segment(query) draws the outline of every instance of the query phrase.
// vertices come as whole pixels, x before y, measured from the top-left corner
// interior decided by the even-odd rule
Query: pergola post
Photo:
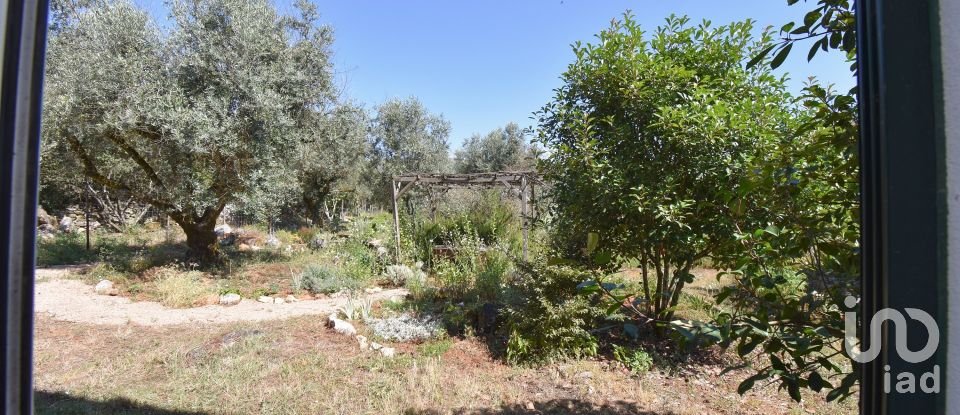
[[[399,225],[398,202],[398,183],[393,179],[391,180],[392,200],[395,238],[395,259],[396,263],[400,263],[400,229]]]
[[[526,176],[521,176],[521,184],[520,188],[521,204],[522,227],[523,247],[523,260],[528,260],[528,208],[527,184]]]

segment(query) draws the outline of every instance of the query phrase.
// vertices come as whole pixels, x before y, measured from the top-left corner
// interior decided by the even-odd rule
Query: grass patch
[[[86,250],[85,236],[77,233],[70,233],[66,234],[58,234],[50,239],[39,239],[37,242],[37,266],[71,265],[87,263],[94,261],[98,258],[96,250]]]
[[[423,357],[442,357],[453,345],[453,340],[449,338],[444,338],[423,343],[418,349],[419,355]]]
[[[186,308],[208,303],[211,297],[217,295],[217,290],[213,289],[204,281],[203,274],[198,271],[182,271],[173,267],[166,267],[158,270],[154,284],[158,299],[163,304],[169,307],[180,308]]]

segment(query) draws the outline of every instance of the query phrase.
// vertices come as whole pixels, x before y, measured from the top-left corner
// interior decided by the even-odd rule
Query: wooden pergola
[[[521,203],[521,213],[523,244],[523,257],[527,260],[528,248],[528,242],[529,214],[531,207],[535,207],[535,185],[543,183],[536,171],[505,171],[499,172],[460,174],[415,173],[394,176],[392,182],[392,194],[395,240],[395,254],[398,262],[400,257],[400,233],[398,201],[400,197],[414,186],[419,185],[442,189],[459,188],[482,188],[503,187],[509,190],[518,190]]]

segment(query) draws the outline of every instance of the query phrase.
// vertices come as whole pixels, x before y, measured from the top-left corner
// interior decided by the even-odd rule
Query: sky
[[[749,18],[755,20],[757,33],[768,25],[777,28],[788,22],[799,20],[810,5],[802,3],[788,7],[785,0],[673,0],[497,0],[489,1],[421,0],[312,0],[318,5],[322,23],[334,27],[333,62],[338,81],[348,97],[370,109],[389,99],[417,96],[431,112],[442,114],[451,124],[451,144],[454,149],[473,133],[482,134],[514,121],[524,127],[533,125],[532,113],[551,100],[553,89],[561,85],[559,77],[574,58],[570,45],[577,41],[589,42],[615,18],[630,10],[641,26],[652,32],[670,14],[688,15],[694,23],[706,18],[716,25]],[[814,76],[845,91],[855,84],[842,52],[820,53],[809,63],[806,58],[807,47],[798,46],[776,73],[789,76],[790,92],[798,93],[809,76]],[[134,0],[160,20],[165,20],[167,13],[161,0]],[[282,12],[292,12],[291,0],[273,0]]]

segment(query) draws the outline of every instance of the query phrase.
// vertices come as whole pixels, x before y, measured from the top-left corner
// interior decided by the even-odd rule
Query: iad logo
[[[921,309],[909,308],[904,309],[908,316],[924,325],[928,333],[927,343],[923,348],[917,351],[910,350],[907,345],[907,322],[903,314],[895,309],[886,308],[877,312],[869,323],[869,330],[870,348],[864,352],[860,350],[856,333],[856,312],[844,312],[845,336],[844,343],[846,352],[851,359],[859,363],[866,363],[875,359],[880,353],[882,330],[883,323],[889,321],[895,325],[896,335],[896,352],[905,361],[911,363],[919,363],[925,361],[934,355],[939,345],[939,328],[934,318]],[[920,376],[920,389],[925,393],[939,393],[939,385],[940,371],[939,365],[934,365],[932,372],[924,373]],[[903,372],[896,375],[897,382],[896,389],[898,393],[915,393],[917,384],[917,378],[913,373]],[[886,394],[891,392],[891,382],[890,365],[884,365],[884,386]],[[852,296],[847,296],[844,301],[845,305],[850,309],[854,308],[858,300]],[[864,321],[865,327],[868,322]]]

